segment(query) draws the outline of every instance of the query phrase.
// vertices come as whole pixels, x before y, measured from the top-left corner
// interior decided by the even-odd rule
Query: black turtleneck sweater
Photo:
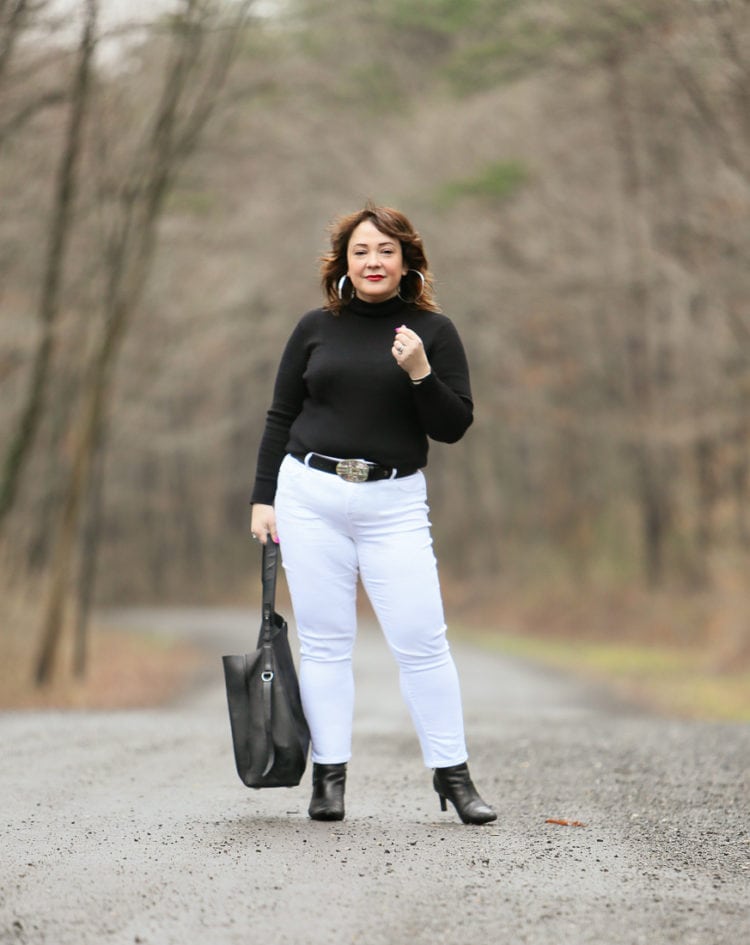
[[[285,454],[315,452],[339,458],[362,458],[388,466],[425,466],[427,461],[428,438],[447,443],[459,441],[473,420],[473,408],[466,355],[452,320],[440,313],[423,311],[397,298],[374,304],[355,299],[337,316],[323,308],[307,312],[296,325],[282,356],[259,450],[252,503],[273,504],[279,467]],[[391,353],[395,329],[403,324],[419,334],[433,373],[419,385],[413,385],[407,373],[397,365]]]

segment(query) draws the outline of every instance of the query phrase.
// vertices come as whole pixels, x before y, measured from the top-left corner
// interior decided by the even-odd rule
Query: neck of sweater
[[[355,297],[348,304],[345,309],[355,314],[370,318],[377,318],[393,316],[403,309],[405,303],[397,295],[382,302],[371,303]]]

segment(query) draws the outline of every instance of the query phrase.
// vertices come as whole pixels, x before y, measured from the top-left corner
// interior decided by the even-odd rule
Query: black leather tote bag
[[[275,595],[279,548],[269,538],[263,547],[262,564],[262,620],[256,651],[250,654],[223,656],[223,664],[236,768],[241,779],[249,788],[294,786],[299,784],[306,766],[310,737],[302,708],[297,677],[288,639],[288,624],[275,610]]]

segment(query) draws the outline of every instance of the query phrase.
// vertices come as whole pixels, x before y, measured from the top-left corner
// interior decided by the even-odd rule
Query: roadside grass
[[[462,636],[487,649],[575,675],[604,685],[621,698],[664,715],[680,718],[720,721],[750,722],[750,671],[747,667],[736,669],[717,669],[706,649],[603,641],[549,639],[463,626],[458,630]]]
[[[531,580],[504,580],[448,586],[448,610],[461,618],[459,632],[481,646],[597,682],[631,703],[670,717],[712,721],[750,722],[750,588],[740,567],[717,567],[713,583],[703,586],[666,585],[651,589],[635,581],[591,580],[578,582],[556,578],[549,570]]]

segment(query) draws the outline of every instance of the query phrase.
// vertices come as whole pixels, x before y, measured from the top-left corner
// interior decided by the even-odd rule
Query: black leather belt
[[[398,468],[385,466],[360,459],[337,459],[324,456],[316,453],[300,454],[291,454],[296,460],[317,470],[338,475],[342,479],[351,482],[361,482],[403,478],[417,472],[419,468],[415,466]]]

